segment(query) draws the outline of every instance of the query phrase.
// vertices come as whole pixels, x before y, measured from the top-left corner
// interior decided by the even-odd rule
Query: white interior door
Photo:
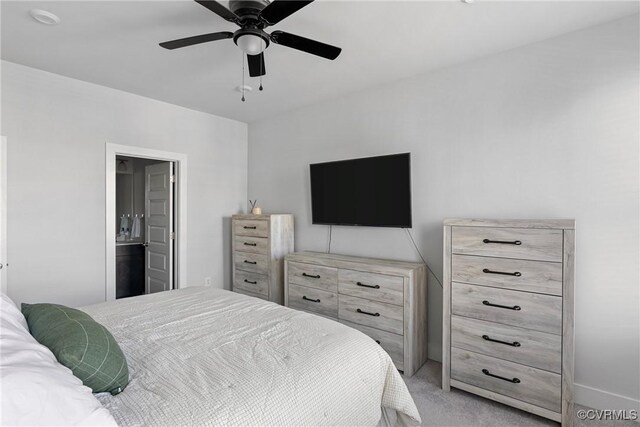
[[[6,204],[7,199],[6,186],[7,169],[6,146],[6,137],[0,137],[0,288],[2,292],[7,293],[7,282],[6,275],[7,267],[6,222],[7,217]]]
[[[145,167],[145,232],[146,244],[145,259],[146,293],[153,293],[173,289],[173,187],[172,183],[173,169],[173,162],[164,162]]]

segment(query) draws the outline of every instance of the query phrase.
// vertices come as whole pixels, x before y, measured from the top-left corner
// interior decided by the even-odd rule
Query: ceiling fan
[[[264,28],[277,24],[313,1],[281,0],[229,0],[229,10],[218,2],[213,0],[195,0],[196,2],[228,21],[239,25],[240,29],[234,32],[219,32],[199,35],[161,43],[160,46],[167,49],[175,49],[213,41],[232,38],[236,45],[247,54],[249,74],[252,78],[265,75],[264,51],[271,42],[328,59],[333,60],[342,52],[340,48],[282,31],[274,31],[270,34],[265,33]]]

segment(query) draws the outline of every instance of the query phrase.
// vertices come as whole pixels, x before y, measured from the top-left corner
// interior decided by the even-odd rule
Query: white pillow
[[[117,425],[111,414],[93,395],[90,388],[86,387],[69,369],[58,363],[55,357],[48,348],[40,344],[30,335],[25,318],[9,297],[2,293],[0,301],[0,393],[1,408],[0,425],[70,425],[113,426]]]

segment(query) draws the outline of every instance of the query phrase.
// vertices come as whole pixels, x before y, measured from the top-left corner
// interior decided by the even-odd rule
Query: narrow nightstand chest
[[[293,214],[266,214],[264,215],[233,215],[232,220],[232,250],[233,264],[232,291],[278,303],[283,305],[284,295],[283,287],[284,279],[284,256],[294,250],[294,225]]]
[[[446,390],[455,387],[560,422],[566,427],[573,424],[574,286],[575,220],[513,220],[449,219],[444,221],[443,370],[442,388]]]

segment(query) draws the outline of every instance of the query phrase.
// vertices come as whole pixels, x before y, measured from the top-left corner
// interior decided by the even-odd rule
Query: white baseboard
[[[574,384],[575,402],[580,405],[596,409],[626,410],[627,411],[636,410],[640,414],[640,401],[632,398],[601,390],[576,383]]]

